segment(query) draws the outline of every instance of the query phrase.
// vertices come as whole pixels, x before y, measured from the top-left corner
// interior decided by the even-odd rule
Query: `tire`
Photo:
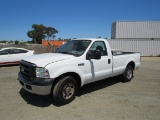
[[[128,65],[125,70],[123,74],[122,73],[121,77],[124,83],[125,82],[130,82],[133,77],[133,67],[130,65]]]
[[[61,105],[67,104],[71,102],[75,99],[75,96],[77,92],[77,88],[78,86],[76,81],[75,78],[74,78],[71,76],[66,76],[62,78],[55,84],[55,85],[52,90],[52,95],[54,100]]]

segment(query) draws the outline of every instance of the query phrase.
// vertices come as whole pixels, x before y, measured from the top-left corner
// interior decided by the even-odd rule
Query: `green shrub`
[[[17,40],[13,43],[18,44],[19,44],[19,41]]]

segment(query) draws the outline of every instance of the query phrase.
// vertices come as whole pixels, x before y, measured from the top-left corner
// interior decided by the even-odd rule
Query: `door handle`
[[[111,62],[111,59],[108,59],[108,64],[112,63]]]

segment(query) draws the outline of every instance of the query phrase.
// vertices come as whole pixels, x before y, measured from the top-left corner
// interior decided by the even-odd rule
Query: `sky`
[[[106,38],[111,38],[111,27],[112,23],[118,20],[133,21],[160,21],[160,0],[0,0],[0,40],[19,40],[28,41],[32,39],[27,36],[27,32],[32,29],[32,24],[42,24],[47,27],[53,27],[58,30],[58,32],[55,39],[61,38],[61,39],[84,38],[95,38],[99,37]]]

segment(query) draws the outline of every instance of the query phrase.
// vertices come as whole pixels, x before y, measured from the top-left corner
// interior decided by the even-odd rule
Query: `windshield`
[[[57,51],[57,53],[70,54],[76,56],[80,56],[84,53],[91,41],[89,40],[72,40],[68,42],[61,46]]]

